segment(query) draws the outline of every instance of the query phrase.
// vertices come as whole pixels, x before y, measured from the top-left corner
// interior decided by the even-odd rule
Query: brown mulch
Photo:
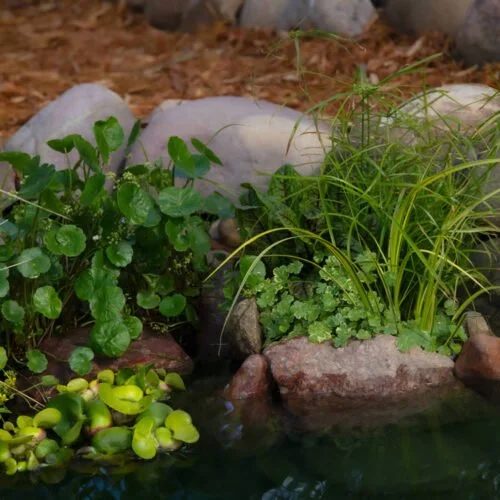
[[[247,30],[218,25],[194,34],[164,33],[149,27],[141,14],[128,11],[121,2],[98,0],[54,0],[24,1],[24,7],[12,7],[23,0],[0,0],[0,141],[14,132],[41,108],[64,91],[77,83],[96,81],[104,84],[124,97],[137,117],[143,117],[166,98],[198,98],[217,95],[239,95],[266,99],[302,110],[351,87],[357,67],[364,67],[369,81],[375,83],[400,68],[436,53],[444,54],[427,64],[424,72],[401,76],[391,82],[391,90],[406,98],[422,88],[423,81],[429,86],[461,82],[480,82],[500,88],[500,64],[490,65],[482,69],[464,67],[449,56],[449,41],[442,35],[430,34],[417,39],[396,34],[379,21],[374,22],[358,40],[340,43],[332,39],[318,38],[301,39],[299,56],[293,41],[287,35],[264,30]],[[300,59],[301,74],[297,73],[296,59]]]

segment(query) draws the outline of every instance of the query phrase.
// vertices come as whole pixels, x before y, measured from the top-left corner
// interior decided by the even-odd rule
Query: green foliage
[[[108,464],[115,460],[122,465],[137,458],[152,459],[159,453],[172,452],[185,445],[195,443],[199,438],[199,434],[188,413],[181,410],[175,410],[161,401],[167,400],[172,390],[178,387],[183,390],[185,385],[178,373],[168,373],[153,370],[150,366],[140,366],[134,369],[128,369],[115,373],[110,370],[98,373],[98,378],[89,382],[81,378],[70,380],[67,385],[57,385],[58,394],[50,399],[45,407],[32,416],[19,415],[14,422],[6,421],[0,432],[0,466],[8,476],[27,470],[32,471],[47,467],[64,468],[76,456],[75,451],[79,448],[78,460],[88,460],[100,467],[102,463]],[[73,353],[72,360],[76,369],[85,370],[94,353],[86,348],[79,348],[78,352]],[[103,378],[113,382],[102,382]]]
[[[0,328],[4,345],[18,354],[28,353],[28,367],[38,373],[44,365],[36,354],[39,340],[56,331],[62,332],[77,319],[80,324],[91,324],[88,350],[77,349],[68,362],[79,375],[88,372],[93,353],[114,357],[121,356],[142,331],[141,317],[159,314],[176,324],[196,319],[189,304],[199,294],[202,280],[207,270],[206,255],[210,248],[209,227],[219,214],[233,215],[232,206],[222,195],[214,194],[205,199],[193,187],[194,180],[205,174],[213,163],[219,165],[220,161],[210,149],[198,140],[192,140],[196,153],[192,153],[182,139],[173,136],[168,142],[173,164],[163,167],[146,163],[129,167],[116,182],[114,190],[106,189],[106,179],[115,177],[105,172],[113,153],[125,145],[124,131],[113,117],[94,124],[95,147],[79,134],[49,141],[49,146],[62,154],[77,151],[79,160],[67,169],[57,171],[53,165],[41,164],[39,158],[20,153],[2,153],[0,158],[10,163],[21,179],[19,194],[21,201],[4,214],[0,228]],[[127,146],[136,141],[140,128],[136,126]],[[174,184],[178,173],[182,177],[181,188]]]

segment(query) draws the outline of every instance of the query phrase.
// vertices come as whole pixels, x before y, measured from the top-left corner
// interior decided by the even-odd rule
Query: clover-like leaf
[[[118,206],[123,215],[128,218],[130,222],[137,225],[141,225],[146,221],[153,206],[153,201],[149,194],[133,183],[128,182],[121,185],[118,190],[117,195],[117,200]]]
[[[180,315],[184,310],[186,306],[186,299],[184,295],[180,294],[174,294],[163,298],[159,306],[159,310],[161,314],[167,317],[172,317]]]
[[[92,367],[92,361],[94,358],[94,352],[88,347],[76,347],[72,352],[69,359],[69,364],[71,369],[76,373],[81,376],[87,375],[91,371]]]
[[[113,358],[123,355],[129,347],[131,341],[129,331],[126,325],[120,321],[107,321],[105,322],[96,322],[90,333],[90,344],[94,350],[106,356]]]
[[[33,303],[35,310],[39,312],[48,319],[54,319],[58,318],[62,310],[62,302],[55,289],[51,286],[38,287],[33,296]]]
[[[120,242],[107,248],[106,249],[106,255],[112,264],[118,267],[125,267],[132,262],[133,254],[133,248],[129,243],[125,241]]]
[[[26,355],[27,357],[27,365],[30,370],[31,371],[36,374],[43,372],[47,368],[48,362],[46,356],[41,351],[34,349],[36,350],[28,350]]]
[[[158,205],[163,213],[171,217],[182,217],[190,215],[201,209],[203,204],[203,200],[199,192],[192,188],[179,188],[174,186],[170,186],[160,191],[158,198]]]
[[[17,268],[22,275],[26,278],[32,279],[36,279],[42,274],[46,273],[50,268],[51,264],[49,257],[38,247],[34,247],[23,250],[17,259]]]

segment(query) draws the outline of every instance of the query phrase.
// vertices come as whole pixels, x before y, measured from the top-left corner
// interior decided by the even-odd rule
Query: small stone
[[[394,28],[400,32],[408,34],[415,35],[431,31],[436,31],[444,33],[448,35],[454,36],[466,18],[468,10],[473,0],[371,0],[376,6],[382,8],[382,17]]]
[[[468,12],[464,23],[458,31],[456,39],[456,54],[469,65],[481,65],[485,63],[491,63],[500,61],[500,2],[497,0],[474,0]]]
[[[185,0],[145,0],[144,10],[145,16],[150,25],[158,29],[173,31],[177,30],[180,26],[182,22],[184,12],[187,4]]]
[[[465,382],[469,380],[482,379],[500,382],[500,338],[494,336],[488,333],[481,332],[477,332],[466,341],[458,358],[455,364],[455,373],[457,377]]]
[[[259,319],[259,311],[255,299],[245,299],[235,305],[228,322],[226,334],[234,358],[239,360],[244,359],[253,354],[260,354],[262,347],[262,334]]]
[[[261,398],[270,396],[270,389],[272,380],[269,368],[269,362],[265,356],[259,354],[255,354],[248,357],[233,377],[230,383],[225,389],[225,394],[229,399],[236,400],[242,400],[252,398]]]

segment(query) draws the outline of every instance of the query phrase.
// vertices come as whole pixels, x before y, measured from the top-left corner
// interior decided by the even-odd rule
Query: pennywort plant
[[[41,163],[40,158],[17,152],[0,152],[0,161],[8,161],[22,180],[17,193],[3,193],[20,201],[4,211],[0,223],[0,303],[2,340],[10,356],[20,359],[25,356],[32,372],[43,372],[48,361],[37,347],[46,335],[62,335],[68,328],[87,325],[91,327],[88,346],[70,358],[71,367],[80,374],[88,373],[94,353],[114,357],[121,356],[141,333],[143,320],[157,313],[169,324],[196,323],[196,313],[191,300],[199,294],[201,279],[207,270],[206,255],[210,248],[209,225],[217,217],[233,215],[233,208],[226,198],[216,193],[204,198],[193,186],[194,180],[204,176],[212,166],[221,167],[220,159],[205,145],[194,138],[192,144],[197,153],[192,153],[182,139],[172,136],[166,145],[172,162],[168,165],[147,162],[127,168],[111,187],[116,176],[107,171],[112,154],[125,144],[124,132],[117,120],[112,117],[93,126],[96,147],[80,135],[72,135],[47,142],[51,148],[66,156],[69,168],[57,170],[54,165]],[[125,146],[130,147],[138,137],[141,124],[137,122]]]

